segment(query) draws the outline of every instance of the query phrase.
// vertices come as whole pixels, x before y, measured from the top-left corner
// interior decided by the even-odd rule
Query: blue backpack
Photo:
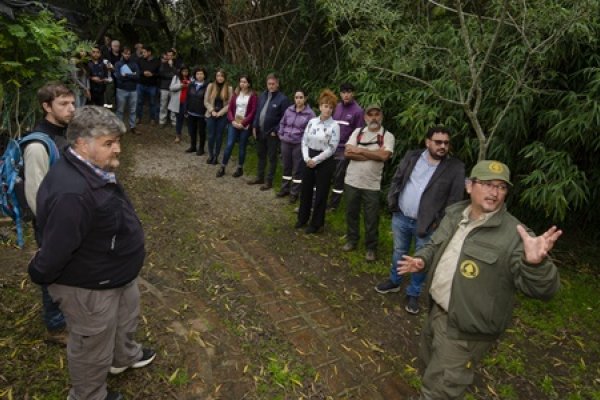
[[[61,157],[58,148],[53,140],[47,134],[39,132],[33,132],[20,139],[10,139],[0,161],[0,208],[5,215],[13,219],[16,225],[17,239],[17,246],[22,248],[24,244],[23,233],[23,223],[32,213],[25,198],[23,166],[24,168],[23,152],[26,145],[32,142],[37,141],[44,144],[48,152],[50,167]]]

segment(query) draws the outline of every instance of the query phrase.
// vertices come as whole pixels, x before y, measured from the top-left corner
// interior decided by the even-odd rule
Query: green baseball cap
[[[471,172],[470,177],[475,179],[484,181],[493,180],[501,180],[511,185],[510,178],[510,171],[507,165],[498,161],[492,160],[482,160],[476,164],[473,168]]]

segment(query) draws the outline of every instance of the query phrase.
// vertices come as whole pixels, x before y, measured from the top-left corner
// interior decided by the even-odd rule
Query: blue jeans
[[[408,217],[399,212],[394,212],[392,219],[393,243],[394,248],[392,258],[391,273],[390,278],[396,285],[401,283],[402,277],[397,274],[397,263],[403,256],[408,254],[413,237],[415,238],[415,251],[421,248],[430,240],[431,233],[423,237],[417,237],[416,230],[417,220]],[[409,285],[407,285],[406,292],[408,296],[419,297],[422,286],[426,276],[425,272],[411,273],[411,280]]]
[[[66,322],[63,314],[59,307],[58,303],[53,301],[48,291],[48,285],[40,285],[42,296],[42,317],[48,331],[56,331],[65,328]],[[35,218],[32,223],[34,228],[35,240],[39,248],[41,241],[41,234],[36,224]]]
[[[123,121],[124,113],[125,109],[127,108],[129,115],[129,128],[135,128],[136,124],[135,124],[137,104],[137,92],[133,91],[126,91],[122,89],[117,88],[116,97],[117,95],[117,110],[116,115]]]
[[[157,96],[158,88],[155,86],[151,86],[139,84],[137,86],[137,118],[141,120],[143,116],[143,111],[145,99],[147,97],[149,98],[150,114],[150,119],[158,122],[159,115],[159,111],[157,101]]]
[[[48,331],[56,331],[65,328],[66,324],[65,319],[63,314],[59,308],[58,303],[54,302],[49,294],[47,285],[41,285],[42,297],[42,314],[44,322]]]
[[[223,131],[228,121],[226,115],[219,117],[210,117],[206,119],[207,128],[208,134],[208,153],[210,157],[218,158],[221,148],[223,136]]]
[[[236,129],[233,125],[229,125],[227,143],[224,153],[222,164],[226,166],[232,153],[235,142],[239,139],[238,166],[242,167],[244,164],[246,155],[246,151],[249,135],[249,129]]]

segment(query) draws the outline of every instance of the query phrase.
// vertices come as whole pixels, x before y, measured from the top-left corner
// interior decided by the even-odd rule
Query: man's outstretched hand
[[[522,225],[518,225],[517,230],[523,241],[524,249],[524,258],[527,263],[532,264],[537,264],[541,263],[553,247],[556,242],[563,232],[555,226],[553,226],[542,235],[534,237],[530,236]]]

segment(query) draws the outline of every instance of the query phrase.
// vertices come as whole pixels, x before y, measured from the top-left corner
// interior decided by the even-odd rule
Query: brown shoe
[[[175,137],[174,143],[179,143],[181,142],[181,138],[180,136],[176,136],[176,139]]]
[[[265,182],[260,188],[261,191],[266,191],[271,189],[272,187],[272,183],[268,182]]]
[[[65,327],[64,329],[49,331],[48,329],[45,340],[48,343],[64,346],[68,345],[67,344],[68,333]]]
[[[247,182],[248,185],[263,184],[264,184],[264,179],[262,178],[257,177],[253,179],[248,181]]]

